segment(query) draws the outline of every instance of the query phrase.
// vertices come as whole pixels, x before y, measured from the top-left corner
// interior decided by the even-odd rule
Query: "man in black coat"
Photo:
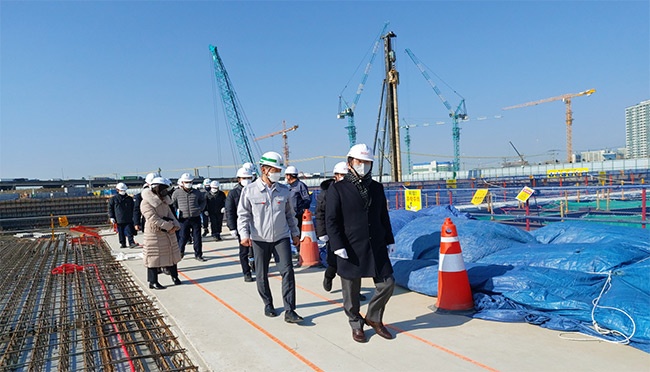
[[[117,229],[118,237],[121,248],[126,248],[126,241],[128,238],[129,246],[132,248],[137,246],[134,240],[133,234],[134,230],[133,221],[134,201],[132,197],[127,194],[127,187],[123,182],[119,182],[116,187],[118,193],[109,199],[108,210],[108,215],[112,224],[116,225]]]
[[[237,210],[242,189],[252,181],[253,175],[250,170],[242,167],[236,173],[238,183],[229,192],[226,198],[225,204],[226,224],[229,229],[232,236],[240,242],[240,238],[237,232]],[[255,281],[252,275],[254,268],[252,263],[253,253],[252,247],[246,246],[239,244],[239,255],[240,263],[245,282],[251,282]]]
[[[222,240],[221,236],[223,220],[225,209],[226,194],[220,190],[220,182],[215,180],[210,182],[206,196],[206,211],[208,212],[208,216],[203,218],[208,218],[210,222],[210,227],[211,233],[215,240],[220,241]]]
[[[383,185],[372,179],[371,174],[373,159],[372,149],[364,144],[357,144],[351,148],[347,155],[349,171],[342,181],[331,184],[327,192],[326,217],[326,228],[331,250],[337,257],[337,273],[341,278],[344,309],[352,329],[353,339],[358,342],[367,342],[363,328],[364,324],[371,326],[379,336],[390,340],[394,336],[383,326],[383,316],[385,307],[393,292],[395,284],[392,267],[387,251],[394,243]],[[359,294],[362,278],[373,278],[375,285],[375,292],[369,303],[365,320],[360,314],[360,303]]]

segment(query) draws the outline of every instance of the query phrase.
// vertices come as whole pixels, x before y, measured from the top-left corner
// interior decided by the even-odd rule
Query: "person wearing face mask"
[[[331,249],[337,257],[337,273],[341,278],[344,309],[351,327],[353,340],[362,343],[367,341],[363,328],[365,324],[373,328],[378,335],[390,340],[394,337],[383,324],[383,316],[386,305],[392,295],[395,285],[393,270],[388,253],[394,244],[394,240],[388,212],[387,203],[382,184],[373,180],[371,175],[373,160],[372,149],[364,144],[358,144],[351,147],[347,155],[348,172],[341,181],[331,185],[327,191],[326,212],[326,229]],[[376,290],[369,302],[365,320],[360,314],[360,303],[359,294],[362,278],[373,278]]]
[[[304,320],[295,312],[296,304],[295,277],[292,263],[290,238],[295,246],[299,244],[300,236],[294,211],[291,204],[289,188],[285,185],[279,183],[283,166],[283,157],[276,152],[265,152],[260,159],[261,173],[257,180],[243,188],[237,210],[237,228],[243,246],[253,246],[258,292],[264,303],[264,314],[269,317],[278,316],[274,307],[268,277],[269,265],[272,252],[274,248],[279,256],[278,269],[282,278],[282,296],[285,313],[284,320],[289,323],[299,323]]]
[[[253,175],[249,169],[242,167],[236,172],[237,183],[232,190],[230,190],[226,198],[225,205],[226,223],[233,238],[237,239],[239,243],[239,258],[245,282],[252,282],[255,280],[252,275],[253,266],[251,268],[250,260],[253,256],[252,248],[241,244],[239,235],[237,232],[237,210],[242,190],[246,186],[252,181]]]
[[[327,191],[332,184],[341,181],[348,172],[348,166],[346,162],[338,162],[333,169],[333,178],[323,181],[320,186],[321,190],[317,198],[317,205],[315,214],[316,224],[316,232],[319,240],[326,243],[325,249],[326,253],[327,267],[324,274],[323,287],[325,291],[330,292],[332,288],[332,282],[336,275],[337,268],[336,255],[330,250],[329,238],[326,230],[325,215],[327,195]],[[365,301],[366,297],[362,294],[359,294],[360,301]]]
[[[182,283],[178,277],[177,263],[181,260],[181,257],[175,232],[181,228],[181,224],[176,219],[170,207],[172,201],[169,195],[171,188],[171,181],[161,177],[155,177],[151,182],[150,188],[142,190],[142,201],[140,206],[142,213],[146,220],[144,235],[143,261],[147,271],[147,278],[150,289],[160,290],[167,288],[158,282],[158,274],[162,270],[171,276],[174,284],[178,286]]]
[[[310,208],[312,200],[311,195],[305,183],[299,180],[298,175],[299,174],[298,169],[294,166],[287,166],[285,170],[285,178],[289,187],[291,195],[291,203],[294,209],[296,218],[298,222],[298,228],[301,232],[302,226],[302,218],[304,211]],[[300,246],[296,246],[297,256],[298,261],[295,267],[300,267],[302,263],[299,255],[300,251]]]
[[[207,208],[207,203],[206,208],[201,215],[201,219],[203,230],[203,237],[207,236],[209,232],[208,228],[210,221],[209,212]],[[210,185],[212,181],[208,177],[202,182],[202,187],[200,191],[204,193],[204,197],[206,198],[206,202],[211,189]]]
[[[135,231],[144,231],[145,218],[142,216],[140,208],[141,200],[142,202],[141,192],[133,196],[134,203],[133,220]],[[145,178],[145,182],[142,188],[144,189],[149,188],[153,179],[161,176],[157,173],[152,172],[147,174]],[[138,235],[135,232],[134,235]]]
[[[225,210],[225,206],[226,194],[220,190],[220,182],[215,180],[210,182],[209,190],[206,194],[206,210],[209,214],[204,218],[208,218],[210,222],[210,231],[215,240],[220,241],[222,240],[221,235],[222,229],[223,217]]]
[[[135,243],[133,234],[134,230],[133,221],[134,201],[132,197],[127,194],[127,185],[121,182],[116,185],[117,195],[112,196],[109,200],[108,207],[108,215],[112,224],[117,226],[117,230],[120,248],[126,248],[126,242],[128,238],[129,248],[137,247],[137,244]]]
[[[192,183],[195,178],[188,173],[183,173],[179,179],[181,187],[175,190],[172,195],[172,200],[177,212],[178,220],[181,224],[179,239],[179,247],[182,258],[184,255],[185,247],[191,235],[192,237],[195,259],[202,262],[208,261],[203,256],[202,247],[201,224],[201,217],[206,205],[206,198],[202,192],[192,187]]]

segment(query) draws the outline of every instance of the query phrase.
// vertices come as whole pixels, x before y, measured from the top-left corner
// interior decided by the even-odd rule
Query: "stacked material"
[[[97,237],[84,235],[79,237],[60,236],[54,240],[48,239],[31,240],[3,238],[0,242],[0,270],[3,274],[0,281],[0,370],[59,371],[91,370],[96,371],[150,371],[155,370],[196,371],[197,367],[193,365],[159,312],[121,265],[113,260],[109,246]]]

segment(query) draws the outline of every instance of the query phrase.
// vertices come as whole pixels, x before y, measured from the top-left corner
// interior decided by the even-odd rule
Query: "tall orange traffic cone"
[[[442,310],[455,311],[461,311],[472,310],[474,306],[471,290],[467,273],[462,256],[462,252],[457,233],[456,228],[450,218],[446,218],[442,226],[441,235],[439,266],[437,308]]]
[[[302,217],[302,228],[300,240],[300,255],[301,265],[310,267],[320,265],[320,257],[317,240],[312,219],[312,215],[309,210],[305,210]]]

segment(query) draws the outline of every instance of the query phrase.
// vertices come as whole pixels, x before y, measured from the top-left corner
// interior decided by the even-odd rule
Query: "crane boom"
[[[249,162],[256,165],[256,162],[248,134],[250,133],[252,138],[252,131],[242,109],[222,60],[217,51],[216,46],[210,45],[209,48],[211,52],[214,66],[216,79],[220,92],[224,108],[239,154],[241,163]]]
[[[348,121],[346,128],[348,131],[348,135],[350,146],[356,145],[356,127],[354,121],[354,112],[358,103],[366,82],[381,41],[381,37],[386,32],[389,22],[386,22],[379,36],[375,41],[370,59],[366,66],[362,80],[358,86],[355,97],[351,105],[348,105],[346,101],[339,95],[339,112],[337,115],[337,119],[343,119],[347,117]],[[342,106],[345,105],[345,108]]]
[[[461,100],[455,111],[440,91],[427,72],[414,54],[409,49],[405,49],[406,52],[422,74],[449,112],[449,116],[452,120],[453,125],[452,128],[452,134],[454,149],[453,174],[454,180],[460,168],[460,129],[458,125],[459,121],[465,121],[468,117],[464,98],[461,97]]]
[[[589,96],[595,92],[595,89],[589,89],[578,93],[572,93],[525,103],[520,104],[503,108],[502,110],[507,110],[537,105],[543,103],[561,100],[565,103],[566,109],[565,119],[566,127],[566,141],[567,163],[572,163],[572,122],[573,122],[571,106],[571,100],[573,97],[584,96]]]
[[[286,129],[286,122],[284,121],[282,122],[283,128],[282,130],[271,133],[255,138],[254,141],[258,141],[260,140],[282,134],[283,142],[284,160],[286,166],[289,164],[289,153],[288,138],[287,133],[296,130],[300,126],[296,125]]]

